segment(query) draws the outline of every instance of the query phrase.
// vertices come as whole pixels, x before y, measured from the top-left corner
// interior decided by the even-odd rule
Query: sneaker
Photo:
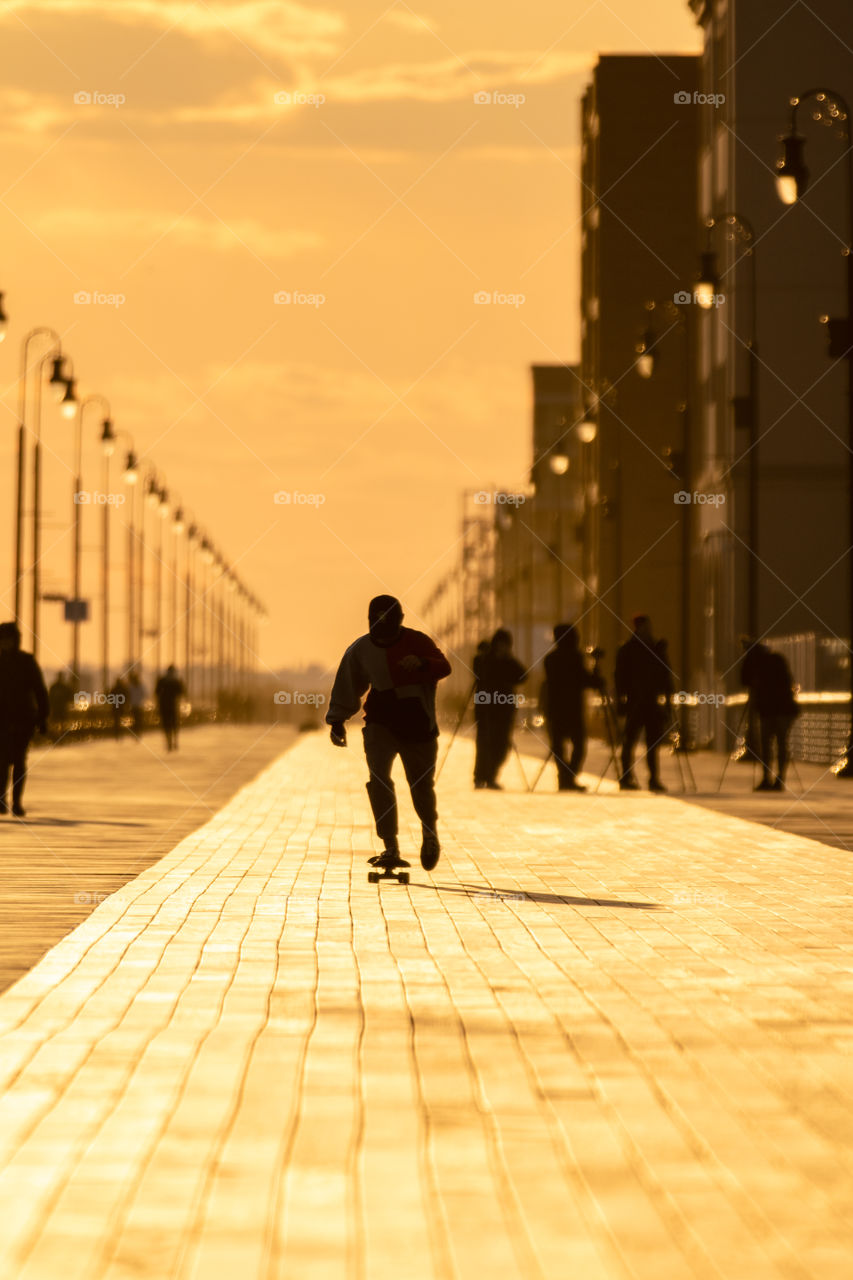
[[[428,871],[433,870],[439,861],[440,851],[440,845],[437,835],[433,832],[425,830],[423,835],[423,839],[420,854],[420,860],[423,868]]]
[[[629,777],[627,778],[621,778],[619,781],[620,790],[630,790],[635,791],[640,789],[639,785],[634,778]]]
[[[404,860],[400,857],[399,850],[394,848],[388,848],[383,854],[374,856],[368,859],[369,864],[384,869],[394,869],[398,867],[409,867],[410,863]]]
[[[781,778],[777,778],[771,786],[772,791],[785,791],[785,784]]]
[[[667,789],[658,779],[650,779],[649,784],[649,791],[655,793],[666,793]]]
[[[566,783],[562,789],[575,792],[587,792],[587,787],[583,784],[581,784],[574,780]]]
[[[16,816],[20,817],[24,817],[26,812],[19,802],[14,802],[12,808],[12,813]]]
[[[764,779],[754,788],[754,792],[774,790],[774,784],[768,779]]]
[[[495,781],[485,783],[485,789],[495,790],[499,791],[503,790],[502,786]]]

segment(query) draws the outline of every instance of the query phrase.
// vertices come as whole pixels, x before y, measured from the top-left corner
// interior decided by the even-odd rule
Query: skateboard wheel
[[[378,883],[380,877],[378,873],[374,871],[368,872],[368,882],[372,884],[374,883]]]
[[[404,871],[400,873],[398,878],[400,883],[404,885],[409,885],[409,873]]]

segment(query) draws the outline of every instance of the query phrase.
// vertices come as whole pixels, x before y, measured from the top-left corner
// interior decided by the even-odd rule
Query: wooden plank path
[[[411,886],[368,886],[364,859],[373,849],[358,734],[347,752],[333,750],[322,735],[305,736],[174,849],[110,896],[0,999],[0,1276],[5,1280],[234,1280],[400,1280],[564,1280],[682,1280],[729,1277],[847,1280],[851,1256],[851,866],[834,848],[664,797],[604,793],[597,796],[472,792],[470,746],[457,744],[439,786],[445,853],[432,876],[413,862]],[[406,804],[404,843],[411,850],[417,832]]]

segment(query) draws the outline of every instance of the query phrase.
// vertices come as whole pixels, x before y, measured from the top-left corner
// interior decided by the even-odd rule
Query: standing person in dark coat
[[[345,651],[337,672],[326,717],[333,745],[346,747],[345,721],[359,712],[365,692],[363,742],[369,774],[367,790],[377,834],[384,844],[384,853],[369,861],[387,869],[410,865],[399,856],[396,794],[391,772],[394,759],[400,755],[415,810],[422,826],[421,865],[430,872],[438,864],[440,853],[434,780],[438,732],[435,710],[436,683],[450,674],[451,665],[427,634],[403,626],[403,609],[394,596],[380,595],[371,600],[368,609],[369,632],[355,640]]]
[[[493,635],[488,652],[481,659],[474,701],[476,706],[478,741],[475,787],[501,790],[496,777],[510,750],[517,700],[516,689],[526,678],[526,670],[512,653],[512,638],[510,632],[500,627]]]
[[[575,627],[562,622],[554,627],[554,646],[544,659],[545,679],[540,696],[540,706],[544,715],[548,732],[551,754],[557,766],[559,790],[586,791],[585,787],[576,780],[585,756],[587,739],[585,722],[584,691],[589,688],[602,688],[602,678],[586,668]],[[566,760],[565,748],[567,739],[572,745],[571,759]]]
[[[799,714],[790,669],[783,655],[770,649],[760,642],[755,642],[748,649],[741,668],[741,681],[748,689],[750,702],[758,716],[760,729],[760,756],[762,767],[762,779],[755,791],[784,790],[784,780],[789,757],[788,738],[794,720]],[[777,766],[775,779],[772,770],[774,748]]]
[[[635,633],[616,653],[615,680],[618,715],[625,718],[622,751],[622,774],[619,781],[620,790],[640,789],[633,774],[633,753],[641,735],[645,735],[646,755],[649,772],[649,791],[665,792],[658,773],[658,748],[669,727],[669,703],[672,693],[672,674],[664,656],[667,649],[654,639],[650,619],[645,615],[637,615],[633,620]]]
[[[485,778],[483,774],[483,761],[486,755],[485,740],[485,734],[481,724],[480,709],[481,705],[476,695],[480,692],[480,683],[483,667],[483,662],[490,649],[490,641],[484,640],[479,642],[472,663],[472,670],[474,677],[474,689],[473,712],[476,737],[474,775],[474,787],[478,788],[485,785]]]
[[[46,733],[49,714],[49,698],[41,670],[33,655],[20,650],[21,634],[15,622],[0,623],[0,813],[8,813],[6,794],[10,769],[12,774],[12,813],[19,817],[25,816],[22,802],[26,771],[27,750],[37,727],[41,733]]]
[[[176,750],[178,743],[178,730],[180,714],[180,702],[185,693],[185,687],[178,675],[176,667],[172,664],[167,669],[164,675],[160,676],[155,687],[155,696],[157,700],[160,721],[166,740],[167,750]]]

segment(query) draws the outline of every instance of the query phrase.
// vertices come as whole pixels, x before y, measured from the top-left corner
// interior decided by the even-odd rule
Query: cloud
[[[90,240],[95,236],[100,243],[107,239],[155,242],[163,236],[174,243],[203,252],[221,252],[248,247],[261,258],[286,258],[295,256],[322,244],[322,237],[314,231],[292,230],[269,227],[252,218],[231,218],[222,222],[190,213],[182,217],[159,211],[133,209],[108,211],[100,208],[65,207],[29,217],[29,223],[43,236],[58,242],[64,238]]]
[[[345,19],[336,11],[302,5],[292,0],[239,0],[235,3],[222,0],[208,0],[202,4],[187,4],[180,0],[61,0],[8,0],[0,12],[0,23],[13,24],[17,19],[26,24],[42,15],[53,20],[65,17],[78,22],[85,17],[94,17],[127,26],[149,26],[164,32],[175,29],[200,39],[236,38],[265,53],[290,57],[297,54],[333,55],[346,31]]]

